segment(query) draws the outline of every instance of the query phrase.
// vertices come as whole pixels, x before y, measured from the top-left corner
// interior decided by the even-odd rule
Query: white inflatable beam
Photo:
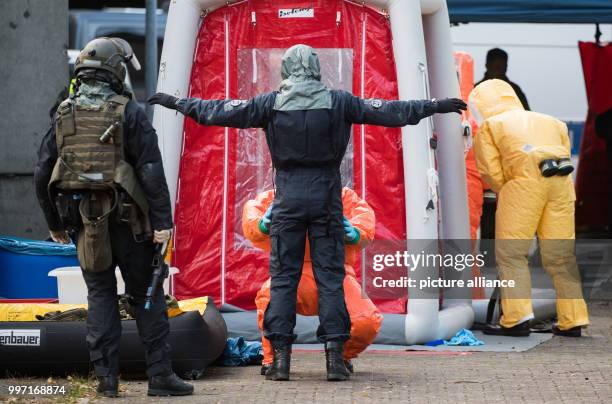
[[[171,2],[168,14],[158,77],[157,92],[163,92],[179,97],[187,97],[188,93],[192,67],[198,32],[202,14],[202,7],[197,0],[180,0]],[[154,110],[153,125],[157,132],[159,145],[163,160],[165,173],[170,194],[173,215],[175,210],[179,179],[179,165],[182,152],[184,115],[156,104]]]
[[[440,205],[441,221],[440,238],[446,240],[459,240],[456,244],[461,250],[453,253],[470,254],[470,236],[464,144],[461,124],[459,114],[434,114],[435,131],[438,135],[437,163],[440,174]],[[426,47],[429,66],[431,96],[440,99],[448,97],[461,98],[457,73],[454,61],[449,19],[446,2],[442,2],[441,7],[435,12],[423,16],[423,21]],[[465,290],[455,290],[445,294],[444,307],[448,308],[458,306],[471,307],[471,298],[465,298]],[[472,277],[472,271],[465,271],[457,272],[466,284]]]
[[[438,168],[440,172],[440,195],[442,222],[441,239],[459,239],[464,240],[470,238],[467,192],[464,144],[460,119],[460,114],[434,114],[435,129],[438,134]],[[431,96],[440,99],[448,97],[461,98],[458,78],[453,55],[453,50],[450,29],[450,23],[446,4],[444,1],[441,7],[437,12],[423,16],[423,22],[430,79]]]
[[[433,129],[428,125],[431,121],[424,121],[415,127],[403,127],[402,134],[405,173],[417,173],[405,176],[407,239],[431,239],[455,237],[461,239],[469,239],[469,228],[467,208],[467,189],[465,172],[464,151],[460,122],[455,116],[442,120],[436,117],[436,130],[440,141],[439,160],[442,215],[442,234],[438,235],[438,207],[425,213],[425,205],[431,197],[431,188],[436,186],[429,174],[434,167],[428,159],[430,153],[428,141]],[[374,3],[387,9],[390,16],[398,83],[399,98],[404,100],[435,97],[458,97],[459,91],[456,69],[453,61],[448,12],[445,1],[433,1],[375,0]],[[409,296],[405,326],[405,336],[407,344],[414,344],[452,337],[460,328],[468,328],[473,324],[474,314],[470,300],[455,299],[440,310],[438,298],[417,298],[411,300]],[[455,223],[453,215],[464,215]],[[447,225],[454,231],[449,235]],[[428,90],[427,85],[431,85],[431,95]],[[449,141],[445,146],[440,145]]]

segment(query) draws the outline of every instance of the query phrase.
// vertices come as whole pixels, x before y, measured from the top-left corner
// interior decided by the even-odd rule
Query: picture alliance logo
[[[2,329],[0,332],[0,345],[5,346],[40,346],[41,340],[41,333],[39,329]]]

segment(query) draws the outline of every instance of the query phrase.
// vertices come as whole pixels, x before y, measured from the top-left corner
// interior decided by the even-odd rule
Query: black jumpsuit
[[[350,139],[352,124],[370,124],[397,127],[414,124],[436,112],[436,104],[431,101],[387,101],[375,99],[365,100],[343,91],[331,90],[331,109],[290,110],[274,110],[276,92],[262,94],[247,101],[233,100],[180,99],[177,110],[202,124],[242,128],[256,127],[264,129],[276,175],[275,179],[276,189],[270,229],[271,243],[270,269],[271,283],[271,298],[264,317],[264,334],[275,346],[290,343],[296,338],[293,332],[296,319],[296,294],[304,260],[305,240],[308,235],[315,279],[317,283],[320,326],[316,334],[322,342],[335,340],[344,341],[349,338],[350,322],[344,300],[343,284],[344,276],[344,237],[342,223],[343,218],[339,167]]]
[[[130,226],[120,222],[111,216],[110,229],[113,263],[109,270],[95,273],[82,271],[88,290],[87,342],[96,376],[113,376],[119,373],[119,348],[121,333],[121,325],[118,308],[117,289],[114,267],[119,265],[126,287],[126,293],[134,297],[138,304],[136,321],[140,337],[146,352],[147,372],[149,376],[166,375],[171,372],[170,347],[166,342],[169,329],[165,300],[162,293],[158,293],[151,310],[143,310],[144,298],[151,279],[154,245],[151,240],[139,242],[134,240]],[[134,168],[150,207],[149,216],[154,230],[172,229],[171,205],[156,134],[145,114],[135,101],[129,101],[126,106],[123,127],[125,160]],[[50,230],[64,230],[63,225],[47,191],[47,187],[58,155],[55,132],[53,125],[43,139],[39,150],[35,176],[36,192]]]

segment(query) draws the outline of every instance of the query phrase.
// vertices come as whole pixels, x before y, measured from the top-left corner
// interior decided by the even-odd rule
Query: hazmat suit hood
[[[275,102],[274,109],[286,111],[297,110],[322,109],[331,108],[331,94],[328,88],[320,81],[321,77],[319,58],[312,47],[305,45],[299,44],[291,47],[286,51],[282,59],[281,72],[282,81]]]
[[[512,110],[524,110],[520,100],[511,86],[503,80],[495,79],[483,81],[470,92],[468,104],[473,117],[477,122],[480,127],[484,121],[496,115]]]

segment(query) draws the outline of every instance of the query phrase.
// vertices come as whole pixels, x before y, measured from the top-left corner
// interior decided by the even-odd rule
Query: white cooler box
[[[61,267],[48,272],[48,276],[57,278],[59,304],[87,304],[87,289],[80,267]],[[169,271],[169,277],[164,282],[163,286],[165,294],[174,294],[174,287],[173,276],[180,271],[176,267],[171,267]],[[117,293],[121,294],[125,293],[125,285],[119,268],[115,268],[115,273],[117,280]]]

